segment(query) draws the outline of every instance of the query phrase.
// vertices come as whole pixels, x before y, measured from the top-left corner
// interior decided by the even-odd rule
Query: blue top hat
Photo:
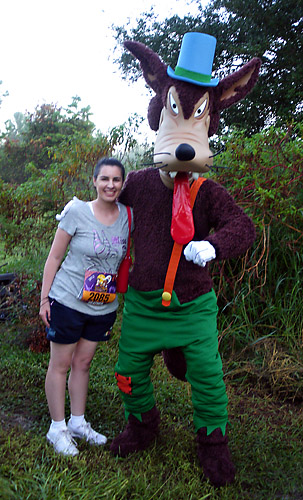
[[[211,79],[212,66],[215,52],[216,42],[216,38],[207,34],[196,32],[188,32],[183,37],[177,65],[174,72],[170,65],[167,69],[167,74],[172,78],[203,86],[217,86],[219,82],[218,78]]]

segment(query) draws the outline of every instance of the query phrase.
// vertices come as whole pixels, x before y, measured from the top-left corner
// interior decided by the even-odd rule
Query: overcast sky
[[[9,96],[4,98],[0,110],[0,130],[4,131],[4,122],[12,118],[15,112],[33,112],[36,106],[45,103],[53,103],[65,107],[72,102],[72,97],[78,95],[81,99],[81,107],[90,106],[93,114],[92,119],[98,129],[105,133],[113,126],[122,124],[134,112],[146,116],[149,99],[143,78],[138,84],[129,84],[122,80],[117,67],[112,61],[114,42],[110,24],[125,25],[128,19],[135,24],[142,11],[147,11],[152,4],[162,19],[176,13],[182,16],[189,12],[196,13],[196,6],[188,6],[186,0],[152,0],[144,3],[137,0],[85,0],[52,0],[47,2],[42,0],[0,0],[0,78],[2,82],[0,93],[8,90]]]

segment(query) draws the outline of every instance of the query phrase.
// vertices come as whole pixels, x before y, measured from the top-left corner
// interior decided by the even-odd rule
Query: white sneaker
[[[76,456],[79,452],[76,443],[67,429],[62,430],[54,432],[51,428],[46,435],[47,440],[53,445],[56,452],[68,456]]]
[[[81,425],[76,427],[72,427],[71,422],[71,420],[69,420],[67,426],[70,433],[73,437],[82,438],[86,439],[86,441],[90,444],[100,445],[104,445],[107,441],[107,438],[103,435],[93,430],[89,422],[83,421],[85,422]]]

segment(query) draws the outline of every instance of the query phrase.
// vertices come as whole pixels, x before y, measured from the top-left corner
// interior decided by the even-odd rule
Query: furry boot
[[[134,416],[130,414],[127,424],[123,432],[118,435],[113,441],[110,447],[112,453],[121,457],[124,457],[131,453],[146,449],[155,439],[159,431],[158,428],[160,421],[160,415],[158,410],[155,405],[151,410],[142,414],[142,423]]]
[[[204,474],[215,487],[220,487],[233,482],[235,475],[235,469],[233,464],[228,446],[228,439],[226,434],[224,437],[220,428],[215,429],[208,437],[207,434],[207,429],[203,427],[198,430],[196,439],[198,444],[198,451],[197,451],[200,464],[202,466]]]

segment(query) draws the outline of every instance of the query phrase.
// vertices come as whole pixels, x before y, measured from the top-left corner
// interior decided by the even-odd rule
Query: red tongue
[[[185,172],[178,172],[175,178],[174,185],[174,189],[172,211],[171,234],[174,241],[180,244],[186,244],[191,241],[194,235],[194,226],[192,212],[190,204],[190,190],[188,174]]]

